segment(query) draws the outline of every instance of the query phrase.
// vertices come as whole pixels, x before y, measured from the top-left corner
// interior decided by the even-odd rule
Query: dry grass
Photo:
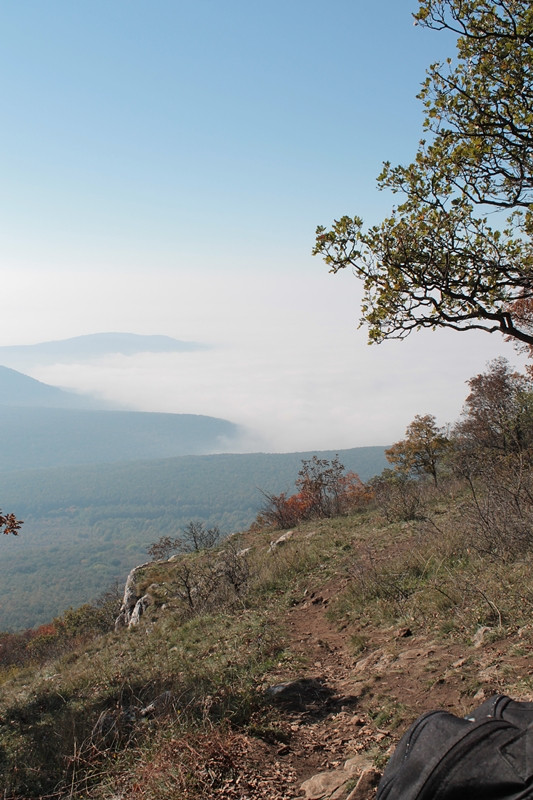
[[[376,531],[376,535],[359,546],[344,567],[348,582],[347,588],[338,597],[331,611],[334,618],[368,623],[375,626],[409,624],[427,632],[438,632],[469,640],[480,626],[488,626],[498,631],[528,624],[532,609],[533,597],[533,553],[522,551],[503,563],[499,556],[479,551],[471,537],[466,539],[461,524],[464,513],[464,500],[455,500],[447,505],[434,504],[423,520],[391,524]]]
[[[354,656],[363,652],[374,631],[404,624],[432,634],[469,642],[480,625],[490,626],[496,638],[529,622],[533,601],[532,553],[526,552],[502,565],[498,559],[473,548],[460,529],[462,498],[454,491],[424,499],[424,520],[389,523],[378,508],[352,516],[302,524],[281,546],[269,547],[279,534],[254,530],[213,550],[145,568],[138,589],[149,590],[155,598],[138,629],[89,637],[32,668],[0,670],[0,741],[5,797],[19,800],[42,797],[78,800],[188,798],[262,796],[268,781],[271,798],[290,797],[292,775],[269,760],[258,732],[257,715],[263,704],[263,679],[281,663],[287,664],[283,623],[288,607],[302,599],[307,588],[338,580],[339,589],[330,605],[330,617],[345,626]],[[183,564],[189,567],[196,587],[192,608],[183,591]],[[403,711],[398,705],[382,703],[387,725],[393,726]],[[144,711],[154,702],[153,712]]]

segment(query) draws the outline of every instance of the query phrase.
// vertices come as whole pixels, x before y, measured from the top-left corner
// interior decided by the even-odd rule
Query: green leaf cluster
[[[385,161],[377,186],[399,196],[400,202],[381,223],[366,229],[360,217],[343,216],[329,229],[318,227],[314,253],[323,256],[332,273],[349,266],[364,283],[361,323],[368,326],[370,343],[407,336],[413,329],[446,327],[458,330],[478,329],[501,332],[517,341],[533,345],[533,327],[514,313],[513,304],[533,297],[532,206],[533,190],[533,6],[525,0],[422,0],[414,21],[427,28],[452,31],[457,35],[456,59],[430,65],[419,95],[425,110],[424,133],[412,164],[394,166]],[[489,223],[489,213],[497,224]]]

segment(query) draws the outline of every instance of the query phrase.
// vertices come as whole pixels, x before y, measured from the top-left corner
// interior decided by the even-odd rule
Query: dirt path
[[[338,576],[329,583],[310,591],[286,613],[287,646],[292,656],[288,662],[281,662],[269,676],[271,686],[296,684],[296,701],[279,702],[281,732],[286,737],[270,748],[270,758],[284,780],[283,799],[315,797],[348,800],[350,784],[322,795],[308,794],[301,787],[303,782],[320,773],[339,774],[347,759],[355,759],[354,782],[362,770],[376,763],[383,765],[406,727],[428,709],[443,708],[462,716],[494,693],[507,693],[521,700],[533,700],[531,690],[524,693],[525,680],[533,684],[532,658],[533,654],[532,631],[508,633],[505,641],[493,639],[491,628],[480,629],[467,644],[436,634],[432,637],[419,629],[365,628],[366,648],[360,654],[352,645],[353,629],[340,627],[328,618],[328,608],[341,588]],[[375,793],[370,788],[356,799],[371,800]]]
[[[334,589],[333,585],[318,592],[311,592],[287,613],[287,630],[289,647],[298,670],[290,676],[281,672],[273,678],[290,684],[289,677],[302,685],[300,702],[281,703],[289,744],[278,748],[277,754],[282,768],[291,769],[295,788],[287,791],[287,798],[305,796],[298,789],[302,782],[317,774],[329,771],[333,774],[343,767],[347,759],[359,755],[358,769],[371,765],[371,757],[366,754],[370,747],[385,738],[385,733],[376,730],[369,716],[359,708],[359,692],[363,681],[354,674],[354,657],[349,650],[348,635],[328,620],[327,609]],[[334,586],[338,592],[338,580]]]
[[[403,731],[416,717],[431,708],[444,708],[462,716],[493,693],[509,691],[503,673],[519,679],[526,668],[529,672],[531,653],[509,660],[509,654],[514,638],[502,648],[502,643],[491,643],[490,635],[468,646],[443,639],[432,639],[418,631],[413,634],[408,628],[370,631],[368,645],[364,653],[356,655],[350,645],[351,632],[328,620],[327,610],[335,592],[339,591],[339,579],[311,593],[288,612],[286,625],[290,650],[296,660],[297,670],[290,678],[311,682],[319,697],[303,702],[300,709],[288,708],[286,712],[287,730],[290,734],[289,744],[279,748],[277,755],[281,764],[291,768],[296,786],[318,772],[339,770],[348,758],[358,758],[360,768],[370,766],[376,758],[384,762]],[[287,798],[305,796],[298,792],[286,794]],[[278,679],[287,681],[290,677],[281,673]]]
[[[289,614],[287,625],[292,652],[301,656],[310,672],[320,673],[337,688],[339,694],[345,693],[351,684],[354,659],[348,650],[347,636],[328,621],[326,614],[331,598],[331,588],[326,587],[323,591],[310,593],[303,603],[293,607]]]

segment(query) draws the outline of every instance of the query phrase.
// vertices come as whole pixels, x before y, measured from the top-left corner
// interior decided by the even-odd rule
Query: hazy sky
[[[414,333],[407,342],[368,347],[365,332],[357,329],[360,284],[349,274],[329,275],[322,260],[311,257],[315,227],[348,212],[375,223],[389,210],[391,199],[374,188],[382,160],[410,161],[421,133],[421,107],[415,96],[428,64],[453,52],[453,40],[412,25],[416,0],[270,0],[269,4],[239,0],[4,0],[0,5],[0,68],[2,101],[0,206],[2,278],[0,345],[30,343],[104,331],[161,334],[208,343],[210,350],[167,356],[112,357],[91,364],[38,367],[29,374],[51,383],[102,394],[143,410],[202,413],[225,417],[250,428],[249,449],[303,450],[389,443],[400,436],[416,413],[435,413],[442,424],[457,417],[466,392],[465,381],[499,353],[514,357],[512,346],[489,334]]]

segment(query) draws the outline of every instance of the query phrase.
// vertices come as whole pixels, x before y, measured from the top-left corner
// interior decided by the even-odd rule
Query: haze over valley
[[[3,456],[0,468],[3,510],[14,510],[25,522],[20,536],[3,538],[3,591],[0,600],[0,630],[20,629],[44,623],[68,608],[90,601],[116,583],[121,585],[130,569],[146,559],[147,547],[164,535],[174,536],[193,519],[217,526],[226,534],[249,526],[265,499],[262,493],[292,491],[301,460],[312,456],[311,452],[276,454],[259,453],[238,455],[254,436],[233,421],[207,415],[133,411],[97,396],[51,386],[4,365],[0,369],[0,434]],[[205,350],[202,345],[177,341],[167,337],[105,334],[0,350],[0,357],[18,367],[37,368],[44,363],[66,362],[82,364],[110,356],[130,358],[141,352],[147,358],[166,352],[191,353]],[[356,471],[364,480],[381,471],[385,463],[383,446],[344,449],[339,454],[346,468]],[[322,457],[334,458],[334,450],[321,453]]]
[[[0,434],[3,444],[3,470],[40,467],[166,457],[191,454],[238,451],[243,433],[233,422],[203,415],[135,412],[133,397],[129,410],[111,401],[79,392],[67,391],[36,380],[9,367],[1,366],[0,371]],[[130,356],[136,353],[187,352],[201,349],[200,344],[180,342],[166,337],[135,336],[130,334],[96,334],[63,341],[0,349],[0,357],[12,364],[37,365],[67,361],[81,363],[110,354]]]

